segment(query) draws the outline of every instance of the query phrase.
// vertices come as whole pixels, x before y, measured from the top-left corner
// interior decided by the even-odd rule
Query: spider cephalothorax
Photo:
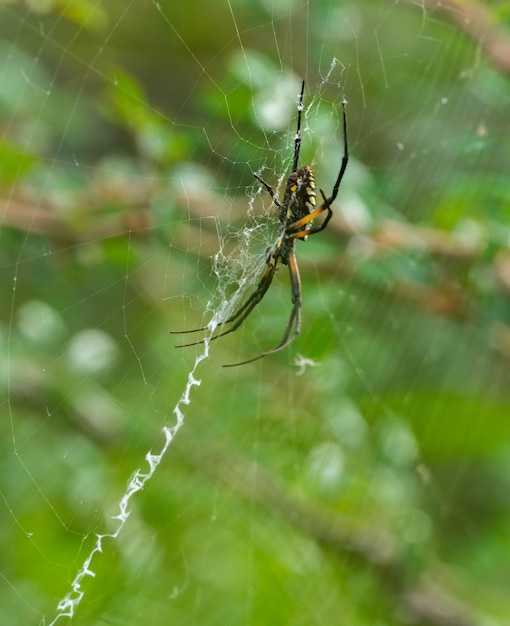
[[[292,308],[285,332],[279,344],[274,348],[266,351],[255,357],[237,363],[226,365],[226,367],[248,363],[281,350],[290,344],[300,332],[301,322],[301,305],[302,301],[300,277],[295,254],[295,243],[297,239],[304,239],[325,229],[332,215],[331,205],[336,198],[348,161],[348,151],[346,109],[346,101],[342,101],[343,113],[344,151],[339,172],[330,197],[326,198],[324,191],[320,190],[323,202],[317,207],[317,199],[315,177],[312,169],[308,166],[298,168],[301,140],[301,122],[305,81],[303,81],[298,104],[298,115],[292,172],[288,177],[282,202],[278,200],[272,187],[257,174],[253,175],[267,191],[278,209],[279,217],[279,227],[277,241],[266,252],[266,268],[256,288],[243,304],[227,319],[219,325],[232,325],[209,339],[213,340],[231,333],[239,327],[264,296],[281,264],[288,266],[290,275]],[[325,211],[326,217],[315,227],[312,222]],[[176,347],[184,347],[202,343],[203,339]],[[176,331],[180,333],[197,332],[208,327],[186,331]]]

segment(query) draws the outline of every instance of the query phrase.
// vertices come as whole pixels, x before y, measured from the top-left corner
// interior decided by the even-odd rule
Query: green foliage
[[[175,423],[173,412],[198,349],[176,350],[168,331],[207,324],[207,303],[217,304],[218,279],[210,262],[231,231],[248,226],[261,255],[274,235],[274,211],[252,177],[259,170],[275,188],[292,161],[297,94],[302,77],[307,79],[301,160],[314,166],[319,187],[328,193],[341,162],[341,99],[347,98],[351,160],[327,231],[297,246],[303,285],[303,327],[299,339],[286,351],[232,371],[220,366],[255,354],[279,341],[291,306],[285,266],[261,304],[237,332],[211,345],[211,357],[200,365],[184,425],[155,476],[131,504],[130,517],[121,535],[96,556],[74,624],[329,624],[339,618],[350,626],[409,624],[505,624],[510,614],[507,585],[509,440],[510,275],[507,123],[508,71],[450,14],[410,4],[317,2],[305,12],[296,3],[131,3],[82,1],[0,2],[0,289],[0,368],[3,397],[0,531],[5,540],[0,589],[0,622],[26,624],[48,623],[99,533],[114,531],[117,504],[133,471],[161,444],[163,426]],[[507,10],[501,2],[489,17],[506,29]]]

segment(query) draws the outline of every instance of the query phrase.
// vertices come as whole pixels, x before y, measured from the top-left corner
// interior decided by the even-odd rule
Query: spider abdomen
[[[305,166],[290,174],[287,183],[283,202],[281,208],[281,218],[285,223],[290,224],[304,218],[316,209],[316,188],[315,177],[312,169],[308,166]],[[306,230],[311,229],[312,221],[306,224]]]

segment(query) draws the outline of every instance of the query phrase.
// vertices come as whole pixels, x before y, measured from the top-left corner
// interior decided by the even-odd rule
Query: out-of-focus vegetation
[[[285,268],[259,308],[236,333],[211,345],[211,357],[201,365],[183,429],[145,491],[136,498],[125,530],[94,562],[74,624],[299,624],[488,626],[510,623],[508,579],[510,460],[510,287],[509,170],[510,34],[506,4],[321,1],[312,3],[224,2],[15,2],[0,1],[0,362],[4,400],[2,404],[0,620],[4,625],[48,623],[99,533],[108,530],[129,476],[160,443],[162,425],[173,423],[172,410],[181,394],[196,350],[176,350],[168,331],[204,324],[206,306],[218,287],[210,262],[226,232],[243,226],[255,187],[252,173],[262,167],[270,183],[287,174],[294,140],[296,94],[301,78],[307,79],[303,161],[313,163],[319,185],[328,193],[341,161],[340,101],[347,97],[351,159],[329,228],[298,248],[304,295],[302,333],[290,349],[248,366],[225,371],[220,365],[253,355],[279,342],[291,305]],[[254,213],[269,200],[255,194]]]

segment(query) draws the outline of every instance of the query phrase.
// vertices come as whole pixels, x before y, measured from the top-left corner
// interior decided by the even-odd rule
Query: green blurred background
[[[197,0],[193,3],[108,0],[0,1],[0,332],[2,377],[0,617],[1,624],[49,624],[99,533],[112,531],[125,485],[148,451],[162,448],[162,428],[175,422],[173,412],[200,347],[178,350],[169,331],[203,325],[234,288],[233,268],[213,272],[213,255],[253,251],[253,266],[263,265],[264,248],[275,236],[275,212],[252,178],[257,170],[275,187],[291,166],[299,82],[306,79],[302,161],[314,166],[318,185],[329,193],[342,159],[341,99],[347,98],[351,160],[327,231],[296,247],[303,281],[303,330],[291,348],[250,365],[225,370],[220,365],[256,355],[279,342],[290,312],[290,292],[285,267],[262,303],[237,332],[211,345],[210,358],[199,365],[184,425],[151,481],[130,503],[131,515],[119,537],[95,556],[73,624],[293,624],[496,626],[510,623],[510,457],[509,386],[510,328],[509,129],[510,13],[507,2],[445,2]],[[248,224],[255,245],[243,249]]]

